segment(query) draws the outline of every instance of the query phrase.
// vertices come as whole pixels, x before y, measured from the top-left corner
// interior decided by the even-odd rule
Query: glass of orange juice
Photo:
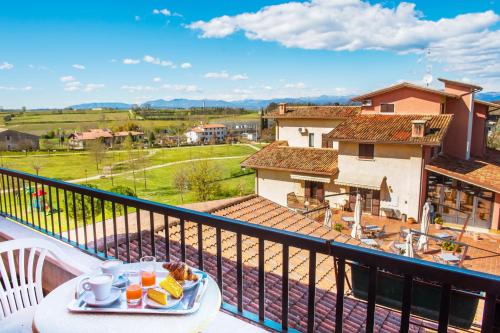
[[[140,264],[141,270],[141,279],[142,287],[145,288],[154,287],[156,284],[156,273],[155,275],[156,258],[153,256],[145,256],[140,259],[141,266]]]
[[[139,271],[124,271],[124,276],[127,280],[126,295],[127,303],[131,305],[137,305],[141,301],[142,297],[142,290]]]

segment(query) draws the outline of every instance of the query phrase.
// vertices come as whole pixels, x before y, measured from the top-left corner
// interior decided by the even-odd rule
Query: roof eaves
[[[448,97],[454,98],[458,98],[457,94],[453,94],[438,90],[423,87],[406,82],[398,84],[380,89],[361,95],[355,97],[350,100],[355,101],[361,101],[370,97],[376,96],[384,93],[403,88],[408,88],[420,90]]]

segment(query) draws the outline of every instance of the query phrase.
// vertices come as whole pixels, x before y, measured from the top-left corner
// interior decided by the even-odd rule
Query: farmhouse
[[[200,125],[192,128],[185,134],[187,138],[187,143],[200,144],[204,144],[213,142],[218,143],[224,142],[227,134],[227,129],[225,125],[221,124],[207,124],[205,125]]]
[[[477,100],[474,94],[482,88],[474,85],[444,79],[440,79],[444,84],[444,90],[436,90],[407,83],[403,83],[358,96],[353,101],[360,102],[361,106],[290,106],[282,104],[264,117],[276,120],[276,142],[247,158],[241,166],[256,169],[256,194],[296,210],[306,210],[324,205],[346,209],[353,209],[356,194],[360,193],[363,199],[363,212],[366,214],[404,219],[411,217],[418,219],[422,205],[429,198],[446,223],[463,225],[466,214],[470,216],[467,228],[483,232],[500,229],[500,159],[497,153],[486,149],[486,119],[490,110],[498,109],[498,105]]]
[[[4,150],[8,151],[15,150],[39,150],[39,137],[35,135],[14,130],[10,129],[2,128],[0,130],[0,150]]]
[[[77,150],[85,149],[90,142],[94,142],[98,140],[103,143],[106,147],[111,148],[115,144],[119,144],[125,141],[126,137],[131,136],[134,142],[142,140],[144,133],[135,131],[126,131],[114,132],[108,129],[90,129],[89,131],[81,132],[74,132],[68,136],[69,141],[69,148]]]

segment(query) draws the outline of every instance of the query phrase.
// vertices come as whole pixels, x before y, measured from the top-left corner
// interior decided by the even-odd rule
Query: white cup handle
[[[92,290],[91,286],[89,282],[86,282],[82,284],[82,288],[86,291],[90,291]]]
[[[83,290],[87,290],[89,289],[85,289],[84,284],[89,284],[83,282],[91,278],[88,276],[87,276],[83,278],[77,283],[75,293],[75,299],[76,299],[80,296],[82,288]]]

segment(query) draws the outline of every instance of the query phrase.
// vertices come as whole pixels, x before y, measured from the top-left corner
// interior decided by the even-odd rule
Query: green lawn
[[[29,153],[27,157],[22,153],[11,153],[2,155],[0,162],[4,167],[35,174],[36,173],[35,166],[40,166],[39,175],[64,180],[76,179],[94,176],[102,173],[102,168],[111,164],[117,164],[113,169],[114,173],[124,172],[132,170],[132,164],[125,162],[130,159],[134,159],[140,156],[147,156],[144,160],[147,166],[151,166],[184,160],[202,158],[232,156],[241,156],[253,154],[256,151],[246,145],[219,145],[215,146],[205,146],[153,149],[141,151],[134,150],[131,155],[123,151],[108,151],[99,167],[98,171],[92,155],[88,153],[59,153],[50,155],[45,153]],[[136,163],[135,169],[142,167],[142,163]]]

